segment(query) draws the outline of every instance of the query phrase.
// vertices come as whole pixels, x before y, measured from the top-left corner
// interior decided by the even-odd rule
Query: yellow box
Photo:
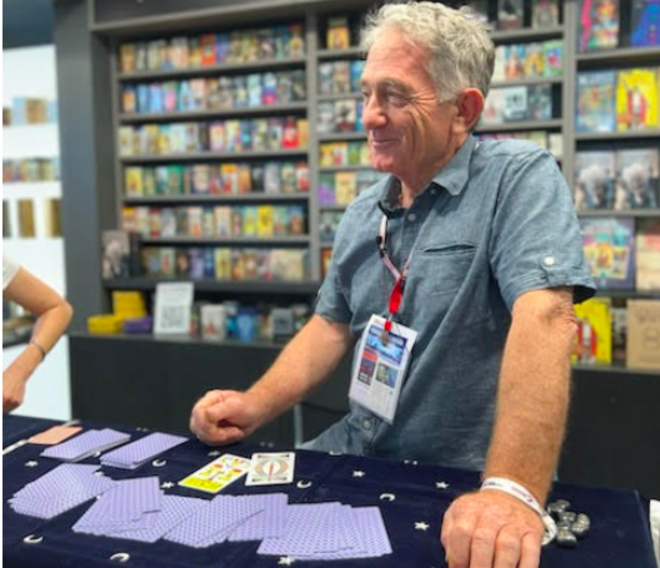
[[[112,293],[113,309],[113,313],[124,318],[132,317],[130,318],[142,317],[147,315],[146,307],[143,296],[140,292],[134,291],[115,291]]]
[[[91,334],[109,334],[118,333],[122,331],[123,322],[125,318],[120,316],[109,314],[105,314],[94,316],[88,318],[88,329]]]

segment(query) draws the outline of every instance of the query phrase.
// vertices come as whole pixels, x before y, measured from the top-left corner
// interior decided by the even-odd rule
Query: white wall
[[[63,238],[45,238],[44,207],[46,198],[62,197],[61,182],[40,182],[3,184],[3,199],[10,202],[12,231],[17,231],[18,225],[16,201],[21,198],[31,198],[35,203],[35,220],[37,239],[3,239],[3,252],[8,254],[62,295],[66,295],[65,268],[65,250]],[[36,97],[55,100],[57,95],[55,48],[51,45],[8,50],[3,51],[3,106],[11,106],[13,97]],[[37,370],[28,383],[26,401],[15,413],[19,414],[67,420],[71,418],[68,340],[64,337],[51,352],[46,360]],[[13,159],[43,157],[54,157],[59,155],[59,133],[57,123],[3,127],[3,159]],[[21,346],[3,350],[3,369],[9,364],[21,350]]]

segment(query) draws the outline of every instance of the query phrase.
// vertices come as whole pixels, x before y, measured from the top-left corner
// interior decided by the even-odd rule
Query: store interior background
[[[15,413],[64,420],[79,418],[173,431],[184,431],[191,404],[212,387],[244,388],[256,379],[277,355],[282,344],[255,345],[226,342],[222,344],[187,338],[139,338],[90,336],[87,331],[87,317],[111,311],[111,291],[101,280],[101,234],[117,227],[121,202],[117,169],[114,105],[115,77],[112,70],[122,38],[156,38],[214,28],[193,15],[195,6],[203,10],[210,2],[196,2],[177,24],[172,2],[166,2],[161,22],[153,17],[156,3],[145,2],[135,21],[97,23],[95,32],[90,32],[89,4],[83,1],[4,0],[3,105],[9,107],[14,96],[58,99],[58,123],[3,128],[4,159],[60,155],[61,182],[33,188],[3,184],[3,202],[34,197],[38,220],[40,199],[62,197],[63,238],[45,238],[38,231],[35,239],[3,239],[3,249],[68,298],[76,311],[69,335],[61,341],[30,382],[25,404]],[[566,481],[635,488],[650,497],[660,498],[660,454],[657,450],[660,433],[660,375],[659,371],[580,368],[575,371],[575,397],[560,475]],[[264,431],[259,441],[269,445],[289,444],[312,437],[345,412],[349,361],[345,361],[333,382]],[[239,298],[256,303],[265,294],[277,301],[312,303],[315,287],[294,286],[277,289],[238,292],[220,287],[200,288],[199,298],[215,301]],[[253,18],[255,27],[269,26],[269,11],[251,16],[235,16],[238,26]],[[574,74],[562,84],[564,112],[573,112],[573,104],[565,95],[574,88]],[[326,12],[339,14],[356,10],[350,3],[339,0]],[[3,349],[3,367],[22,349],[18,346]],[[638,65],[660,65],[660,55],[657,51]],[[574,34],[567,28],[560,33],[567,41]],[[308,116],[311,124],[316,115],[311,107]],[[125,9],[129,2],[119,2],[117,10]],[[282,11],[275,11],[275,19],[283,19]],[[558,122],[560,128],[566,124],[563,114]],[[564,143],[565,154],[575,149]],[[657,132],[650,138],[657,148]],[[533,35],[519,42],[535,40]]]

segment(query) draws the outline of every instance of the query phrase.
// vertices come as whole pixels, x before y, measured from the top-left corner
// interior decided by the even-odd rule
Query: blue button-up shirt
[[[349,414],[305,447],[392,458],[414,458],[425,462],[482,470],[493,427],[497,386],[502,353],[511,322],[511,308],[518,297],[527,291],[565,286],[574,286],[575,301],[582,301],[594,294],[594,285],[583,256],[579,226],[568,187],[551,154],[530,143],[518,141],[478,142],[471,136],[407,210],[396,205],[401,184],[391,176],[362,193],[347,210],[338,229],[331,266],[319,294],[315,313],[331,321],[348,324],[355,337],[363,332],[372,314],[386,315],[394,278],[379,256],[377,238],[383,211],[388,212],[388,253],[399,269],[413,251],[406,286],[397,321],[419,332],[407,376],[404,381],[393,426],[352,401]]]

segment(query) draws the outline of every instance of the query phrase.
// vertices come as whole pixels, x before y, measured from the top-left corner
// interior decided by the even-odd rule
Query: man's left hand
[[[444,547],[449,568],[538,568],[544,527],[539,515],[526,505],[513,497],[498,491],[487,490],[462,496],[453,502],[444,515],[441,534],[441,541]]]

